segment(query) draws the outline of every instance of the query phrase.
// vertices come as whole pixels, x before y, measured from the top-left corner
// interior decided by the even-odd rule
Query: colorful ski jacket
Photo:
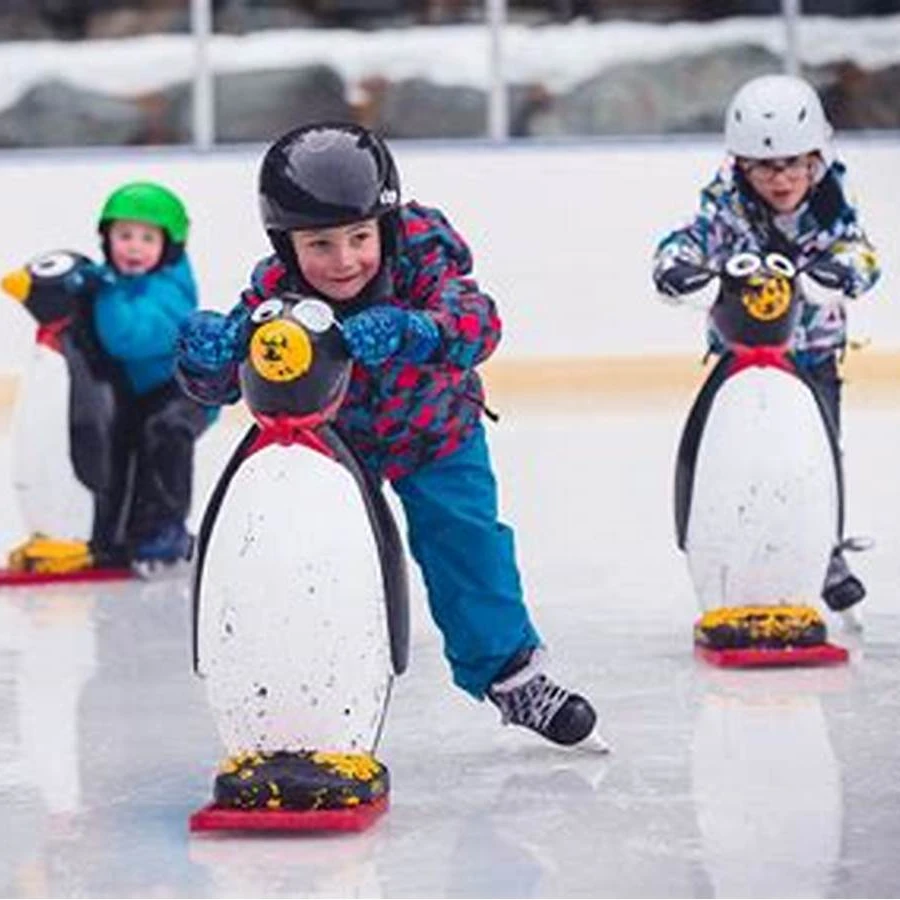
[[[441,338],[440,350],[426,363],[418,364],[392,359],[372,368],[355,362],[348,391],[335,423],[375,477],[397,480],[431,461],[454,452],[473,433],[484,405],[483,386],[474,367],[490,356],[501,338],[501,323],[493,301],[470,276],[473,261],[468,246],[440,211],[409,202],[400,209],[396,252],[389,256],[378,293],[367,292],[366,305],[385,304],[426,312],[437,325]],[[256,263],[249,285],[228,317],[242,326],[259,303],[292,288],[288,272],[275,255]],[[208,378],[193,373],[185,379],[189,392],[210,402],[234,402],[238,396],[236,366],[225,379],[212,372]],[[332,304],[339,318],[361,309],[355,302],[350,309]],[[234,331],[245,334],[247,329],[241,326]]]
[[[119,362],[134,393],[144,395],[171,380],[174,376],[176,340],[180,326],[197,307],[197,289],[187,256],[183,255],[175,263],[137,277],[119,276],[112,285],[100,288],[93,304],[94,324],[100,344],[109,355]]]
[[[653,278],[659,288],[668,269],[679,263],[695,264],[720,269],[731,255],[744,251],[762,253],[774,251],[786,253],[800,269],[814,260],[826,258],[844,271],[843,292],[847,297],[856,297],[872,287],[880,275],[876,254],[859,223],[855,207],[846,200],[844,188],[845,166],[836,160],[826,169],[806,200],[796,212],[787,216],[777,215],[757,197],[733,162],[728,160],[710,184],[701,191],[699,212],[690,224],[671,233],[660,242],[654,258]],[[816,304],[804,302],[792,349],[809,355],[812,359],[823,358],[846,345],[846,312],[842,303]],[[710,343],[717,350],[715,336],[711,332]]]

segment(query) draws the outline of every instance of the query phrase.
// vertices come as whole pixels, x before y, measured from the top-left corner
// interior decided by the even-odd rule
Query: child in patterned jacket
[[[178,368],[184,389],[203,403],[235,402],[239,395],[237,368],[246,351],[246,330],[251,311],[267,298],[287,290],[317,296],[329,302],[341,322],[347,349],[355,361],[347,395],[335,421],[375,479],[389,479],[406,512],[410,550],[424,574],[431,612],[444,637],[445,652],[456,684],[478,699],[488,698],[499,708],[504,722],[525,726],[558,744],[582,743],[593,731],[597,716],[588,700],[555,684],[543,670],[539,638],[524,603],[510,527],[498,521],[497,491],[481,419],[484,406],[481,380],[474,367],[488,357],[499,342],[501,326],[494,304],[470,275],[472,261],[468,247],[438,210],[400,201],[399,177],[388,147],[368,130],[351,124],[314,124],[290,131],[268,148],[261,166],[259,189],[263,222],[275,253],[257,264],[241,300],[228,316],[208,311],[197,313],[182,331]]]
[[[845,166],[831,156],[831,129],[815,90],[802,79],[780,74],[752,79],[735,94],[726,113],[725,141],[729,157],[715,178],[701,193],[700,211],[687,227],[674,231],[662,240],[654,256],[654,281],[663,295],[676,299],[704,287],[731,255],[745,251],[760,253],[778,251],[788,256],[803,273],[804,303],[792,346],[797,360],[821,392],[839,434],[841,382],[836,362],[846,343],[845,299],[854,298],[873,287],[880,274],[875,253],[858,221],[857,211],[844,194]],[[847,566],[840,546],[833,552],[821,595],[829,607],[837,611],[847,610],[865,597],[865,587]],[[722,349],[716,335],[710,330],[710,348],[714,353]]]

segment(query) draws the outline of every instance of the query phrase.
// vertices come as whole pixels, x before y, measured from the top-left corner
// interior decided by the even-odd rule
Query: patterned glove
[[[187,371],[202,374],[215,374],[242,360],[245,350],[240,323],[218,312],[205,310],[195,313],[181,325],[176,345],[177,365]]]
[[[77,265],[63,280],[63,287],[66,292],[73,295],[92,297],[104,288],[113,286],[116,282],[118,277],[112,268],[105,264],[98,264],[91,261]]]
[[[433,355],[440,343],[440,333],[434,321],[426,313],[404,310],[393,306],[383,305],[373,307],[349,318],[343,324],[343,335],[351,356],[365,365],[376,366],[393,357],[416,363],[423,363]]]
[[[808,268],[804,270],[807,275],[823,287],[830,289],[846,291],[849,280],[847,270],[840,264],[830,259],[819,259],[812,263]]]
[[[714,276],[712,272],[705,268],[686,262],[675,262],[659,275],[657,283],[659,290],[670,297],[676,297],[696,291],[705,286]]]

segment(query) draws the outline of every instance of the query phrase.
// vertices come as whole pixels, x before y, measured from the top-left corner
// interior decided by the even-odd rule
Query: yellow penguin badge
[[[300,377],[311,367],[313,355],[312,347],[308,336],[302,327],[288,320],[279,319],[267,322],[257,329],[252,336],[250,344],[250,360],[253,367],[263,379],[275,382],[286,382]]]
[[[792,289],[790,281],[782,275],[774,275],[768,276],[756,275],[749,278],[741,296],[743,305],[749,315],[756,320],[769,322],[777,319],[784,315],[789,308],[792,294]]]

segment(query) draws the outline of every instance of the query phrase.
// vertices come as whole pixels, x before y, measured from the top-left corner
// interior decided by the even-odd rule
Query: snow
[[[688,354],[697,359],[703,348],[703,316],[659,303],[648,272],[656,243],[695,210],[699,188],[712,176],[723,155],[719,140],[708,141],[539,143],[502,144],[393,142],[406,198],[441,208],[472,246],[477,280],[497,300],[504,322],[503,359],[595,357],[619,354]],[[225,310],[234,305],[255,261],[269,250],[257,208],[256,177],[262,148],[250,145],[200,154],[188,149],[129,148],[96,152],[0,153],[0,192],[6,213],[0,226],[0,276],[42,251],[66,247],[97,254],[96,216],[105,196],[119,184],[138,178],[161,181],[183,196],[193,222],[189,246],[203,307]],[[900,350],[900,307],[897,303],[900,244],[891,238],[898,230],[898,139],[892,135],[876,141],[840,136],[839,153],[847,163],[864,226],[878,249],[884,274],[876,288],[849,306],[852,338],[873,340],[873,351]],[[32,322],[18,305],[6,298],[0,304],[0,376],[21,370],[32,342]]]

